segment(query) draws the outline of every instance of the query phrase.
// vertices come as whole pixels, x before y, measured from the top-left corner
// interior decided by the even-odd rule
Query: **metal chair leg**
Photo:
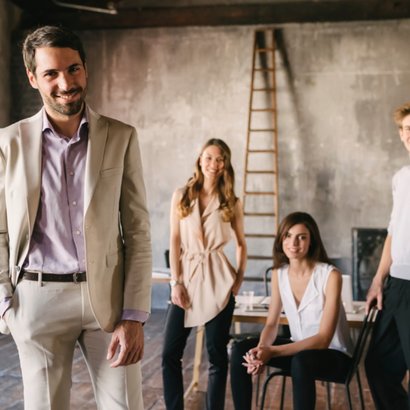
[[[265,401],[266,397],[266,393],[268,385],[271,379],[275,376],[284,376],[284,379],[287,377],[282,374],[283,373],[278,373],[272,372],[266,379],[263,386],[262,393],[261,401],[260,410],[263,410],[264,408]],[[282,385],[282,397],[284,396],[284,392],[285,390],[284,385]],[[283,400],[281,400],[281,405],[282,407]]]
[[[348,383],[346,386],[346,395],[349,407],[349,410],[353,410],[353,408],[351,398],[350,389]]]
[[[280,410],[283,410],[284,406],[285,393],[286,385],[286,376],[283,376],[282,383],[281,395]]]
[[[270,379],[269,377],[268,377],[265,382],[263,386],[262,393],[260,408],[260,410],[263,410],[264,408],[265,399],[267,387],[268,383]]]
[[[255,404],[256,408],[258,407],[259,399],[260,382],[260,379],[261,375],[260,374],[257,376],[256,385],[255,400]]]
[[[365,407],[363,394],[361,381],[359,373],[359,369],[357,369],[356,375],[358,387],[359,392],[359,396],[361,408],[361,410],[365,410]]]
[[[330,382],[325,382],[326,384],[327,400],[327,409],[330,410],[331,410],[331,395]]]

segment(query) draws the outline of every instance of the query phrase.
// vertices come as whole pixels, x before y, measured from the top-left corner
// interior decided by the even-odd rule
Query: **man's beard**
[[[50,97],[47,98],[49,107],[56,112],[63,115],[70,116],[78,114],[82,109],[84,102],[87,89],[77,88],[79,89],[72,90],[64,93],[60,93],[60,95],[69,94],[75,91],[80,91],[81,97],[77,100],[73,102],[62,104],[58,103],[54,98]]]

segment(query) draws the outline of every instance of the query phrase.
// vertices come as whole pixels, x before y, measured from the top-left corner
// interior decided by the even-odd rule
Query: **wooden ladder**
[[[262,272],[268,267],[272,265],[272,254],[273,244],[278,223],[278,157],[276,92],[275,35],[274,29],[256,30],[254,37],[252,71],[246,146],[243,186],[243,202],[245,221],[245,235],[248,246],[248,261],[256,261],[253,267],[249,266],[249,271],[256,272]]]

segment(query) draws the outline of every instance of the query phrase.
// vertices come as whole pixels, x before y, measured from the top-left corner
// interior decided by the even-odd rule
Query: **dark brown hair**
[[[31,73],[35,75],[36,67],[35,55],[36,49],[44,47],[69,48],[77,50],[84,65],[86,61],[86,55],[80,38],[72,31],[66,28],[58,26],[43,26],[28,34],[23,44],[22,52],[25,66]]]
[[[330,263],[330,262],[323,244],[317,224],[310,214],[303,212],[295,212],[286,216],[281,222],[278,228],[273,250],[274,269],[280,268],[284,265],[289,263],[289,259],[285,254],[283,250],[283,241],[286,235],[293,225],[302,224],[308,229],[310,235],[310,244],[307,256],[308,260],[312,263],[319,262]]]

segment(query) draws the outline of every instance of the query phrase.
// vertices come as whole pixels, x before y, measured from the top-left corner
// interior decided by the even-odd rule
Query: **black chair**
[[[170,264],[169,251],[170,253],[169,249],[166,249],[164,253],[165,261],[166,268],[170,268]]]
[[[358,228],[354,227],[352,230],[352,270],[353,292],[354,300],[365,300],[368,289],[376,272],[380,259],[385,239],[387,235],[387,230],[380,228]]]
[[[273,268],[274,267],[270,267],[266,269],[264,273],[264,278],[263,278],[265,290],[265,296],[269,296],[270,294],[270,280]]]
[[[344,384],[348,403],[349,409],[353,410],[350,388],[350,383],[354,376],[356,376],[358,386],[361,409],[365,409],[361,382],[359,372],[359,366],[368,337],[377,313],[377,311],[374,307],[365,317],[358,337],[355,346],[351,362],[351,364],[347,373],[343,379],[316,379],[327,383],[327,405],[329,410],[331,407],[331,401],[329,383],[333,383]],[[267,388],[270,381],[276,376],[283,376],[285,381],[287,376],[290,376],[290,373],[281,369],[279,369],[272,372],[267,378],[263,387],[260,410],[263,410],[265,402]],[[283,410],[284,398],[285,394],[284,383],[282,386],[280,409]]]

